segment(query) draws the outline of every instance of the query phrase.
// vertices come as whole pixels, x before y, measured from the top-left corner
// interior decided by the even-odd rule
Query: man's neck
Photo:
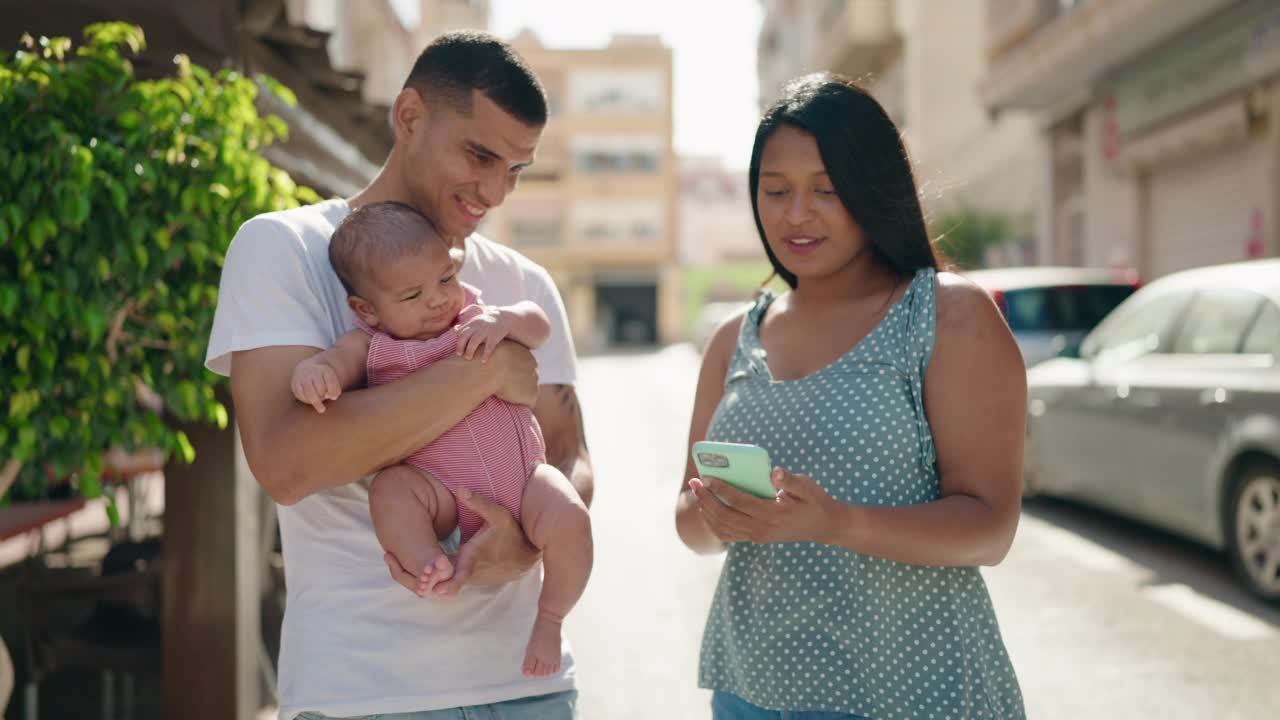
[[[393,171],[393,159],[389,159],[370,184],[348,199],[348,204],[353,210],[361,206],[377,202],[396,202],[411,204],[407,188],[397,180],[398,173]]]

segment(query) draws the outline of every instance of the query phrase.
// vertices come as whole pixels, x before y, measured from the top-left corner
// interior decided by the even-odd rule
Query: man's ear
[[[412,87],[405,87],[399,92],[394,101],[391,112],[393,127],[397,142],[407,142],[409,138],[421,125],[419,121],[425,118],[428,114],[427,108],[419,91]]]
[[[379,323],[376,312],[372,304],[363,298],[355,295],[349,295],[347,299],[348,305],[360,320],[370,327],[374,328],[378,327]]]

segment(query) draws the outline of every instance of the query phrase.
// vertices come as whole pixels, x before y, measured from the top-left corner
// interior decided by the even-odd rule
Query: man
[[[381,552],[374,535],[367,506],[367,476],[436,439],[490,395],[532,407],[546,437],[548,461],[561,469],[587,504],[592,495],[592,472],[574,388],[576,366],[563,305],[547,271],[517,253],[472,233],[486,212],[502,202],[532,159],[546,119],[545,94],[532,72],[507,44],[484,33],[462,32],[441,36],[422,52],[392,108],[396,144],[375,180],[356,196],[254,218],[241,227],[226,256],[207,362],[210,370],[230,375],[234,405],[246,455],[259,484],[279,503],[288,595],[280,658],[280,718],[409,713],[415,718],[462,718],[464,710],[487,705],[485,718],[569,718],[574,716],[573,664],[566,645],[560,673],[539,679],[521,675],[524,640],[535,616],[540,585],[536,553],[509,512],[481,497],[459,498],[485,519],[485,527],[455,553],[455,578],[439,587],[440,597],[419,598],[411,591],[417,578]],[[551,318],[552,336],[535,354],[504,340],[488,363],[451,358],[386,386],[343,393],[322,415],[291,397],[289,377],[299,361],[328,347],[353,325],[342,286],[327,260],[327,245],[337,223],[354,207],[378,201],[402,201],[422,211],[465,258],[460,276],[493,305],[535,300]]]

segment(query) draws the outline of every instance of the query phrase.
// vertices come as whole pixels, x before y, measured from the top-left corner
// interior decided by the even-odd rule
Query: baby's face
[[[363,318],[368,323],[397,338],[424,340],[434,338],[452,326],[463,305],[465,293],[457,277],[457,265],[451,257],[445,242],[436,240],[415,255],[401,258],[372,271],[372,297],[367,299],[372,307],[373,322],[367,317]]]

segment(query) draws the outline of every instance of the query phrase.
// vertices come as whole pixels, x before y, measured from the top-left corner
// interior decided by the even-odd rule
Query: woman
[[[1026,378],[1018,350],[999,312],[982,290],[950,273],[938,273],[906,152],[892,123],[874,98],[848,81],[820,73],[793,81],[760,121],[748,177],[757,226],[772,266],[792,290],[777,297],[765,291],[751,308],[718,328],[704,355],[690,431],[690,443],[704,439],[761,445],[771,454],[776,500],[759,499],[713,478],[698,478],[690,459],[677,503],[677,529],[684,543],[699,554],[729,550],[703,638],[699,686],[712,689],[715,720],[793,717],[938,718],[1024,718],[1021,695],[978,566],[999,564],[1010,547],[1019,517]]]

